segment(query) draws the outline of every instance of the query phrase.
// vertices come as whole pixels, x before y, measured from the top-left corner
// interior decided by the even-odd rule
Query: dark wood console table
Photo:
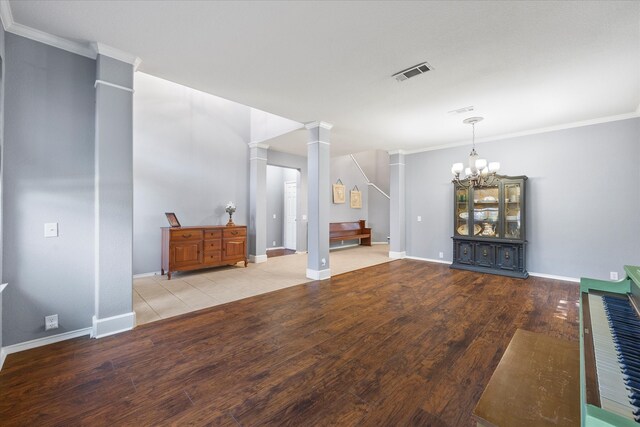
[[[192,226],[188,227],[162,227],[162,247],[161,270],[162,276],[166,272],[170,281],[172,272],[193,270],[225,265],[233,265],[242,261],[247,266],[246,246],[247,230],[246,226]]]

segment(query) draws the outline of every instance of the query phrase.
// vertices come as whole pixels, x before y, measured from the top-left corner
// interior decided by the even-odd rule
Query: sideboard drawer
[[[171,230],[171,242],[185,241],[196,240],[202,240],[203,236],[203,229],[191,229],[189,230]]]
[[[203,264],[218,264],[221,260],[222,259],[221,250],[217,250],[217,251],[206,252],[204,256]]]
[[[216,239],[214,240],[205,240],[204,243],[204,247],[205,253],[209,251],[216,250],[220,251],[222,247],[222,243],[221,239]]]
[[[226,238],[231,238],[243,236],[246,236],[246,228],[231,228],[229,229],[224,229],[223,232],[223,237]]]
[[[218,239],[222,238],[222,230],[209,229],[205,229],[204,232],[204,239]]]
[[[493,245],[489,244],[481,243],[477,243],[475,249],[475,264],[480,266],[489,267],[493,267],[495,260],[495,250]]]

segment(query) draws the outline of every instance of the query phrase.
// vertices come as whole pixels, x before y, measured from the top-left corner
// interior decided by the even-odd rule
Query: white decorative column
[[[305,125],[309,132],[308,155],[308,259],[306,277],[316,280],[323,280],[331,277],[329,258],[329,232],[331,188],[330,183],[330,131],[333,125],[325,122],[315,122]]]
[[[400,150],[389,152],[390,180],[390,243],[389,258],[400,259],[406,257],[406,239],[405,216],[405,153]]]
[[[266,232],[267,223],[266,219],[267,211],[266,205],[267,201],[266,182],[267,151],[270,145],[254,142],[250,142],[249,147],[250,177],[249,202],[249,231],[248,229],[249,258],[250,262],[259,263],[267,261],[266,250]]]
[[[96,63],[95,148],[95,311],[93,319],[93,337],[98,338],[131,329],[136,326],[135,313],[132,306],[133,183],[133,77],[135,57],[129,62],[109,55],[114,52],[120,57],[122,53],[101,45],[97,45],[98,54]]]

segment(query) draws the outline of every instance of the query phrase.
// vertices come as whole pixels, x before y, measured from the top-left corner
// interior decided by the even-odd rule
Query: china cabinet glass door
[[[504,205],[505,231],[505,238],[514,239],[521,239],[521,209],[522,205],[521,194],[521,183],[504,183]]]
[[[455,218],[456,218],[454,227],[456,235],[469,236],[468,225],[468,217],[469,213],[468,206],[468,190],[461,187],[457,187],[455,195]]]
[[[500,220],[500,201],[499,186],[495,186],[474,188],[473,193],[473,212],[474,234],[483,237],[501,237],[499,228]]]

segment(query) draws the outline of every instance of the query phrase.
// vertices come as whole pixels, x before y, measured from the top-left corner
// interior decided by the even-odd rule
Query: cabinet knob
[[[508,259],[506,260],[510,259],[510,254],[507,250],[507,252],[505,252],[505,259]]]
[[[486,249],[484,250],[483,251],[483,256],[486,257],[487,257],[488,253]]]
[[[468,249],[465,247],[463,251],[463,253],[465,256],[468,252]]]

